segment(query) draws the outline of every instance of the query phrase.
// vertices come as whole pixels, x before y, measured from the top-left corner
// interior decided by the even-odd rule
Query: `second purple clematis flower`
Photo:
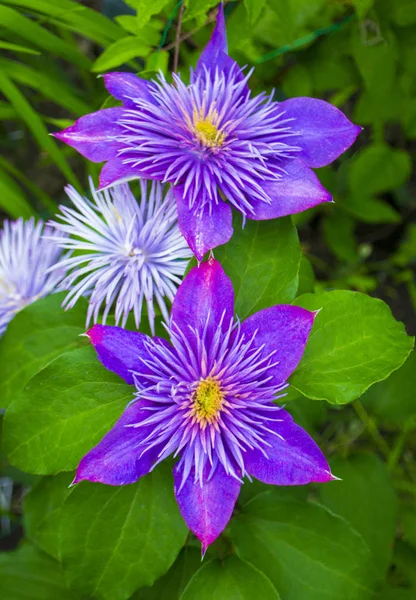
[[[123,107],[110,108],[82,117],[73,125],[55,136],[77,149],[88,159],[97,162],[107,161],[100,176],[101,187],[105,187],[121,180],[143,177],[169,182],[174,185],[180,228],[194,254],[200,261],[206,251],[227,242],[232,234],[232,205],[248,219],[265,220],[297,213],[332,199],[311,169],[328,165],[353,143],[360,129],[349,121],[341,111],[324,101],[311,98],[297,98],[278,103],[264,93],[253,98],[247,85],[250,73],[244,74],[235,61],[228,56],[223,8],[220,4],[216,28],[187,85],[175,73],[171,84],[160,74],[158,81],[146,81],[130,73],[110,73],[104,76],[106,87],[115,98],[123,102]]]
[[[113,485],[133,484],[171,454],[178,459],[174,467],[175,494],[183,518],[202,543],[203,552],[222,532],[230,518],[244,477],[254,477],[265,483],[279,485],[300,485],[312,482],[326,482],[333,479],[325,457],[312,439],[285,410],[273,403],[287,386],[287,380],[301,358],[316,314],[292,305],[281,305],[262,310],[240,324],[234,320],[234,297],[231,282],[217,261],[211,259],[188,273],[174,299],[169,330],[171,342],[110,326],[95,325],[88,333],[100,359],[105,366],[136,386],[137,396],[110,432],[82,460],[78,467],[74,483],[86,480]]]

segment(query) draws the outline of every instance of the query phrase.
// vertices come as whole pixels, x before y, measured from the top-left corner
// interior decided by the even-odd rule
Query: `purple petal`
[[[139,178],[143,175],[138,168],[123,164],[122,160],[116,158],[108,161],[102,168],[99,179],[100,183],[100,189],[103,189],[116,183],[120,183]]]
[[[201,486],[199,482],[195,483],[192,472],[188,477],[180,492],[179,491],[182,481],[182,471],[175,466],[174,471],[175,495],[182,515],[189,529],[198,537],[202,545],[202,553],[204,554],[207,548],[223,531],[231,517],[241,486],[240,482],[226,473],[223,466],[219,463],[213,476]]]
[[[303,428],[293,422],[291,415],[282,409],[276,413],[276,421],[268,421],[268,427],[276,433],[264,433],[263,441],[271,445],[264,448],[268,456],[268,459],[258,450],[248,450],[245,455],[245,466],[248,473],[257,479],[267,484],[280,485],[303,485],[312,482],[326,482],[336,479],[331,475],[330,468],[325,457],[315,442]]]
[[[208,250],[212,249],[229,241],[233,233],[232,220],[232,211],[230,206],[221,200],[216,204],[211,205],[212,211],[210,215],[207,209],[203,214],[197,215],[190,210],[188,203],[183,196],[183,186],[177,186],[174,188],[178,214],[178,222],[180,230],[197,259],[200,261]]]
[[[106,88],[113,97],[122,101],[124,106],[127,108],[137,109],[137,105],[131,100],[140,98],[148,102],[153,102],[153,97],[150,92],[152,85],[151,83],[138,77],[134,73],[112,72],[106,74],[103,76]]]
[[[118,124],[123,112],[123,108],[118,107],[101,110],[84,116],[78,119],[73,125],[62,131],[54,134],[54,136],[71,146],[88,159],[94,162],[102,162],[116,157],[117,153],[120,148],[120,143],[116,141],[116,137],[123,133],[122,126]]]
[[[228,74],[232,71],[238,80],[243,79],[244,75],[236,62],[228,56],[228,48],[224,12],[223,3],[221,2],[218,11],[216,23],[212,36],[210,40],[202,52],[196,67],[196,74],[205,70],[211,71],[214,78],[215,68]]]
[[[160,447],[155,447],[141,455],[143,449],[139,447],[141,443],[151,432],[151,426],[134,428],[127,425],[139,423],[149,417],[149,411],[145,410],[146,402],[137,402],[128,406],[121,417],[110,431],[105,436],[81,461],[77,469],[74,484],[84,480],[112,485],[124,485],[133,483],[149,472],[160,451]]]
[[[294,159],[284,163],[283,167],[285,172],[280,180],[269,180],[262,182],[262,188],[272,200],[271,204],[250,198],[250,202],[254,210],[254,215],[249,214],[249,218],[256,220],[267,220],[298,213],[313,207],[324,202],[331,202],[332,198],[329,192],[320,184],[319,180],[312,170],[299,159]]]
[[[362,128],[353,124],[341,111],[332,105],[322,100],[305,97],[286,100],[278,105],[279,109],[285,111],[285,118],[294,119],[290,124],[294,131],[301,136],[294,138],[294,143],[302,148],[300,156],[308,166],[315,168],[324,167],[332,162],[353,144]]]
[[[152,342],[151,338],[139,332],[132,332],[116,326],[106,326],[98,324],[92,327],[87,333],[97,353],[99,359],[107,369],[117,374],[129,384],[133,384],[134,382],[132,371],[143,373],[147,371],[141,359],[146,359],[149,357],[145,342]]]
[[[241,332],[250,339],[255,334],[255,347],[263,347],[262,356],[271,358],[272,363],[278,361],[278,364],[269,369],[268,373],[274,376],[276,385],[285,382],[298,364],[303,354],[316,314],[305,309],[289,305],[278,305],[257,312],[242,323]]]
[[[228,328],[234,313],[234,294],[231,281],[227,276],[219,262],[213,259],[209,260],[195,267],[189,272],[176,292],[171,311],[171,320],[187,336],[191,328],[201,331],[209,320],[208,334],[212,334],[218,326],[223,316],[223,328]],[[192,343],[195,339],[192,334],[189,339]]]

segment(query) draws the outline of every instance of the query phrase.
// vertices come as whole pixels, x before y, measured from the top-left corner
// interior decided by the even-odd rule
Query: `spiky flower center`
[[[195,123],[195,128],[196,136],[203,145],[210,148],[222,146],[225,138],[225,134],[218,130],[216,126],[207,118],[206,119],[200,120]]]
[[[218,416],[223,404],[224,396],[218,381],[212,377],[208,377],[199,381],[193,396],[193,412],[198,422],[199,422],[203,425],[213,422]]]

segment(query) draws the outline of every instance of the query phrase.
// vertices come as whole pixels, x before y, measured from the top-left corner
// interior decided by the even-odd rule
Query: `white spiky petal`
[[[54,238],[62,248],[72,251],[59,264],[70,271],[63,283],[69,292],[64,302],[65,308],[72,308],[81,296],[89,296],[89,306],[87,316],[87,325],[97,322],[102,310],[102,322],[105,323],[111,310],[115,310],[115,323],[124,327],[131,312],[134,316],[136,327],[140,326],[143,303],[146,302],[149,324],[154,334],[155,300],[164,318],[168,321],[168,312],[165,299],[172,301],[190,258],[192,254],[178,228],[176,208],[172,192],[159,182],[148,182],[140,180],[141,198],[138,203],[127,184],[120,184],[102,191],[96,191],[90,180],[92,201],[82,196],[70,185],[65,189],[75,208],[60,207],[61,213],[52,225],[62,235]]]
[[[20,218],[13,222],[6,220],[0,233],[0,335],[3,334],[8,324],[15,314],[26,306],[51,293],[58,291],[58,285],[64,275],[62,268],[56,269],[52,274],[47,270],[58,261],[61,251],[52,241],[55,235],[52,229],[44,224],[40,219],[37,223],[33,218],[26,221]],[[46,235],[52,239],[45,239],[42,235]]]

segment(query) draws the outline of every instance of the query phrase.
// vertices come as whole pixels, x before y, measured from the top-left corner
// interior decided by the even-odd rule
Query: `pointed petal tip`
[[[92,344],[95,345],[101,342],[103,336],[103,332],[102,325],[96,324],[91,328],[84,334],[79,334],[86,336],[90,338]]]
[[[78,475],[75,475],[74,479],[72,481],[68,486],[68,490],[69,489],[73,487],[81,481],[82,481],[82,477],[81,479]]]
[[[204,544],[202,541],[201,543],[201,561],[202,563],[205,557],[206,553],[206,552],[208,548],[209,544]]]
[[[338,477],[334,475],[330,472],[328,472],[329,481],[343,481],[343,479]]]

